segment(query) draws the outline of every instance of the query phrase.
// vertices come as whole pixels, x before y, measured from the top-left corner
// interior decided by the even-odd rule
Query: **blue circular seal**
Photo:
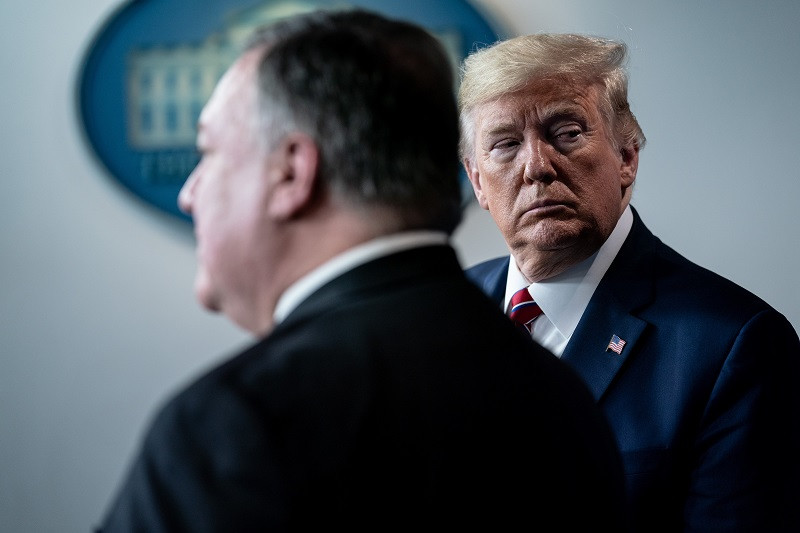
[[[161,210],[187,219],[177,208],[177,194],[199,159],[195,149],[196,121],[217,80],[238,55],[245,41],[256,27],[305,11],[359,7],[419,24],[439,38],[452,58],[454,70],[474,47],[499,40],[496,25],[465,0],[412,1],[406,0],[354,0],[346,3],[330,0],[133,0],[124,4],[105,22],[87,51],[79,81],[79,106],[86,137],[99,159],[111,175],[137,196]]]

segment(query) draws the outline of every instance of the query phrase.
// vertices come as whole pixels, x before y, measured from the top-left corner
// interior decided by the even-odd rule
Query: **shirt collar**
[[[415,231],[394,234],[377,238],[351,248],[329,260],[299,279],[287,288],[279,298],[273,314],[274,321],[276,325],[282,321],[304,300],[323,285],[347,271],[367,262],[393,253],[425,245],[445,244],[449,241],[446,233],[434,231]]]
[[[509,262],[504,305],[505,310],[514,292],[528,285],[531,295],[541,308],[545,315],[567,340],[571,337],[594,292],[619,251],[630,231],[633,221],[631,207],[627,206],[609,237],[597,252],[588,258],[556,276],[530,285],[518,268],[513,256]]]

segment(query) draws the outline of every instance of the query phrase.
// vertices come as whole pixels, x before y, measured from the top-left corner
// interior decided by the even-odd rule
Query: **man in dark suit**
[[[582,376],[613,427],[623,459],[631,515],[635,531],[800,531],[800,342],[785,318],[753,294],[683,258],[652,235],[629,204],[644,136],[628,105],[624,44],[585,36],[544,34],[514,38],[468,56],[459,95],[462,130],[462,158],[480,205],[489,210],[505,238],[512,255],[473,266],[467,275],[504,308],[525,305],[543,313],[522,320],[532,337],[566,361]]]
[[[568,367],[524,336],[464,275],[447,240],[460,218],[457,114],[448,59],[436,40],[418,27],[363,12],[340,12],[291,18],[263,31],[223,77],[200,117],[198,139],[202,159],[181,192],[180,205],[194,217],[198,246],[197,296],[205,307],[222,312],[260,338],[253,346],[214,369],[171,399],[156,417],[128,477],[103,522],[104,531],[428,530],[517,525],[553,530],[621,529],[624,485],[613,436],[585,386]]]

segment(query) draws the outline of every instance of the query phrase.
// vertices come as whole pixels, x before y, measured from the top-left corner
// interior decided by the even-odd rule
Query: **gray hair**
[[[462,77],[458,98],[462,134],[460,147],[461,157],[474,157],[474,110],[480,105],[521,89],[533,81],[559,77],[586,84],[599,84],[605,89],[601,94],[601,112],[610,131],[617,135],[613,140],[619,147],[635,144],[641,149],[647,141],[629,105],[627,95],[628,80],[625,68],[627,48],[624,43],[579,34],[534,34],[502,41],[471,54],[464,60],[461,71]]]
[[[320,11],[287,19],[262,30],[250,44],[250,48],[263,47],[264,54],[259,67],[259,78],[263,136],[266,143],[275,143],[291,131],[302,131],[314,139],[320,151],[319,179],[323,185],[354,206],[387,208],[400,222],[400,229],[431,228],[452,232],[460,221],[461,211],[457,151],[459,139],[457,109],[454,96],[452,71],[446,53],[437,40],[419,26],[360,10],[350,11]]]

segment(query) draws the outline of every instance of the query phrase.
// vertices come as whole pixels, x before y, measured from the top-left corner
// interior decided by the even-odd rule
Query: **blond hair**
[[[646,139],[628,104],[627,93],[628,80],[625,68],[627,48],[624,43],[578,34],[533,34],[502,41],[471,54],[464,60],[461,70],[461,81],[458,97],[461,127],[460,156],[470,158],[474,157],[474,110],[482,104],[519,90],[534,81],[550,78],[563,78],[586,85],[599,84],[605,89],[601,92],[601,112],[610,131],[615,133],[614,142],[620,146],[635,144],[640,148],[644,146]]]

